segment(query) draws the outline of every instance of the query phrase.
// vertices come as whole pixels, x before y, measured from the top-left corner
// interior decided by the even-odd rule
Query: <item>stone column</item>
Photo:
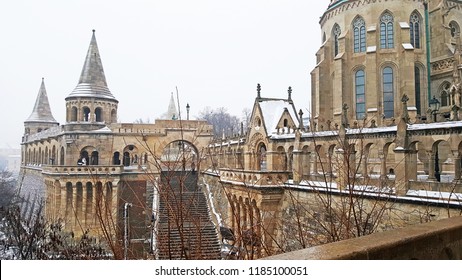
[[[462,159],[460,155],[459,156],[458,151],[453,152],[453,154],[457,156],[454,156],[454,176],[453,183],[455,183],[460,182],[461,178],[461,171]]]
[[[302,158],[302,152],[297,150],[295,150],[291,153],[293,154],[292,168],[293,178],[294,184],[299,184],[303,177]]]
[[[316,175],[318,174],[317,165],[318,161],[318,157],[317,152],[311,154],[311,162],[313,167],[311,173],[311,175]]]
[[[387,175],[386,157],[385,153],[381,152],[379,152],[379,156],[381,163],[380,181],[381,180],[386,180],[388,178]]]
[[[368,169],[368,164],[367,159],[368,161],[368,155],[366,153],[361,156],[361,164],[362,176],[364,179],[368,179],[369,178]]]
[[[430,151],[426,153],[430,154],[429,155],[429,162],[428,167],[429,165],[429,170],[428,181],[436,182],[435,171],[435,153],[434,153],[431,151]]]
[[[417,162],[416,151],[407,150],[403,149],[395,149],[395,160],[396,164],[395,169],[395,187],[399,195],[405,195],[410,188],[409,181],[417,181],[417,168],[416,166]]]

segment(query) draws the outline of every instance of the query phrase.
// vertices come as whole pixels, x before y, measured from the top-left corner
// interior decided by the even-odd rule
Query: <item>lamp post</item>
[[[124,206],[124,260],[127,260],[128,254],[129,236],[128,228],[129,222],[129,213],[128,209],[133,205],[130,203],[125,203]]]
[[[437,111],[439,111],[440,107],[440,103],[438,99],[435,98],[435,95],[429,102],[429,107],[430,105],[431,112],[433,116],[433,121],[436,122],[437,120]]]
[[[190,106],[188,102],[186,106],[187,114],[187,120],[189,120],[189,116]]]

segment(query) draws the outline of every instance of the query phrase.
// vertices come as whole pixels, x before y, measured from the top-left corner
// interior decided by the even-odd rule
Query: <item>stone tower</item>
[[[78,84],[68,97],[66,97],[66,123],[70,124],[72,123],[79,124],[79,129],[83,129],[82,125],[89,124],[97,124],[106,125],[117,122],[117,113],[118,101],[112,94],[108,88],[95,36],[95,31],[94,29],[90,44]]]
[[[37,133],[59,125],[59,124],[52,115],[48,98],[43,77],[42,82],[39,90],[33,110],[31,114],[28,118],[24,123],[25,129],[25,135],[28,135]]]

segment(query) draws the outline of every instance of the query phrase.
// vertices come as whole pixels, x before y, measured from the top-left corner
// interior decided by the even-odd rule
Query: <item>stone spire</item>
[[[174,120],[178,119],[178,113],[176,108],[174,99],[173,94],[172,92],[169,104],[167,113],[166,114],[166,119],[170,119]]]
[[[68,97],[93,97],[109,99],[116,100],[108,88],[99,51],[98,48],[95,35],[95,29],[93,32],[90,44],[84,64],[79,80],[78,84],[76,87]]]
[[[44,82],[44,78],[42,78],[42,82],[39,90],[33,110],[31,114],[25,123],[39,123],[58,124],[51,112],[50,106]]]

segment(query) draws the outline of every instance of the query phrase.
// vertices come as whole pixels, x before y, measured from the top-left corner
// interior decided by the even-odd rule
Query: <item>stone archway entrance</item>
[[[161,167],[163,171],[170,171],[189,170],[195,172],[199,167],[199,154],[197,148],[191,143],[187,141],[181,140],[177,140],[170,143],[164,147],[161,158]]]

